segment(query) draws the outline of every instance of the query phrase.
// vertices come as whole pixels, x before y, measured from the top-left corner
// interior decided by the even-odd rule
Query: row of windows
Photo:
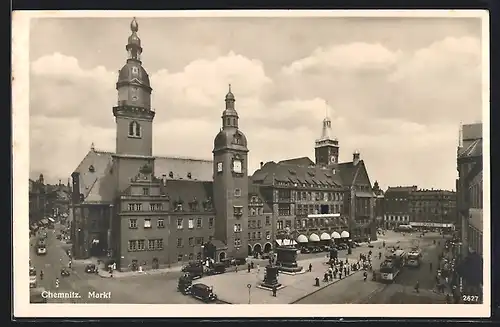
[[[148,240],[142,239],[138,240],[129,240],[128,243],[128,251],[134,252],[137,251],[147,251],[145,250],[152,251],[163,250],[163,239],[150,239]]]
[[[314,201],[343,201],[343,195],[342,193],[334,192],[303,192],[305,191],[297,193],[297,200],[309,201],[313,200]]]
[[[249,232],[248,235],[248,239],[251,240],[261,240],[262,238],[262,232],[258,231],[260,232]],[[270,231],[266,231],[265,234],[266,241],[267,240],[269,240],[271,236],[271,235]]]
[[[184,228],[184,218],[178,218],[177,221],[177,229],[180,230]],[[195,222],[194,218],[189,218],[188,221],[188,229],[194,229],[195,227]],[[196,228],[199,229],[203,228],[203,219],[201,218],[197,218],[196,221]],[[208,222],[208,228],[210,229],[214,227],[214,219],[213,217],[209,217]]]
[[[141,203],[129,203],[128,206],[128,211],[143,211],[143,204]],[[149,206],[149,211],[162,211],[163,209],[163,204],[161,203],[150,203]]]
[[[277,229],[280,230],[287,228],[291,228],[292,224],[291,220],[278,220],[277,223]]]
[[[179,262],[183,262],[181,261],[187,260],[191,261],[194,260],[194,253],[190,253],[188,254],[178,254],[177,257],[177,261]],[[201,252],[198,252],[196,256],[196,260],[201,260],[202,256]]]
[[[139,123],[135,121],[133,121],[129,124],[129,128],[128,135],[134,137],[141,137],[141,127]]]
[[[409,216],[402,216],[388,215],[384,217],[385,220],[392,221],[409,221]]]
[[[264,213],[263,208],[250,208],[249,213],[250,216],[262,216]]]
[[[248,228],[261,228],[262,226],[262,221],[260,220],[249,220],[248,223]],[[266,226],[270,226],[271,225],[270,218],[269,216],[266,216],[265,223]]]
[[[296,220],[296,227],[297,229],[304,228],[314,228],[323,227],[336,226],[340,225],[343,220],[339,217],[334,217],[336,218],[331,218],[327,219],[323,218],[312,218],[308,219]],[[285,226],[288,227],[290,226]]]
[[[311,204],[309,205],[304,205],[298,204],[297,207],[297,214],[299,215],[304,214],[317,214],[321,213],[325,214],[334,213],[341,213],[343,209],[343,205],[341,204],[329,205],[321,205],[323,206]],[[327,210],[323,213],[321,209],[322,206]]]
[[[308,183],[302,183],[286,181],[278,181],[277,180],[276,185],[281,186],[289,186],[309,188],[329,188],[338,187],[338,185],[331,183],[323,183],[318,182]],[[308,173],[310,177],[314,177],[314,173],[310,172],[308,172]]]
[[[204,239],[203,237],[199,237],[193,238],[195,237],[189,237],[188,240],[188,246],[192,246],[190,247],[196,246],[194,245],[200,246],[204,243]],[[183,238],[177,238],[177,247],[182,247],[184,246],[184,242]],[[211,240],[211,237],[210,238]]]
[[[129,228],[133,229],[137,229],[138,227],[138,219],[134,218],[130,218],[132,219],[129,219]],[[152,228],[152,219],[146,218],[144,221],[143,227],[146,228]],[[164,219],[159,218],[158,220],[157,218],[156,224],[157,228],[165,228]]]
[[[469,191],[470,207],[473,208],[483,208],[483,193],[482,184],[477,183],[475,184],[474,184],[469,187]]]

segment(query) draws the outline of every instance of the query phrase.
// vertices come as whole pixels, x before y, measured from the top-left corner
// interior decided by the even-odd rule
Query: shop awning
[[[350,236],[350,234],[346,231],[342,231],[340,235],[342,239],[343,238],[349,238]]]
[[[322,233],[320,237],[321,240],[331,240],[331,236],[327,233]]]
[[[304,235],[303,236],[302,234],[297,237],[297,242],[300,243],[306,243],[308,242],[308,238]]]
[[[48,219],[52,222],[56,222],[55,221],[54,219],[49,217]]]
[[[320,241],[320,237],[316,234],[314,233],[310,235],[309,240],[311,242],[318,242]]]
[[[341,237],[341,235],[337,232],[333,232],[331,236],[333,239],[340,239]]]
[[[284,239],[283,240],[281,239],[277,239],[276,242],[279,246],[286,246],[295,245],[298,243],[294,240]]]

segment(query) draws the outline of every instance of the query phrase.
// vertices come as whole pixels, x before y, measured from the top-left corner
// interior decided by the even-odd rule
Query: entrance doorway
[[[153,258],[152,263],[152,268],[154,269],[158,269],[159,267],[159,262],[157,258]]]
[[[270,243],[266,243],[264,247],[264,253],[268,253],[270,252],[272,248],[272,244]]]
[[[219,255],[219,262],[224,260],[226,257],[226,253],[224,252],[220,252]]]
[[[247,245],[248,251],[248,256],[251,256],[252,254],[252,249],[251,245]]]
[[[258,254],[262,253],[262,248],[261,244],[258,243],[254,245],[254,253],[260,253]]]

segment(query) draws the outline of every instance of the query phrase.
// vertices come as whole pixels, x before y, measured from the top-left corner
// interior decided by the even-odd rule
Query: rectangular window
[[[257,228],[261,228],[261,223],[263,222],[261,220],[257,220]]]
[[[164,219],[158,219],[157,222],[157,228],[162,228],[166,227],[164,225]]]
[[[261,235],[262,235],[260,231],[258,232],[257,233],[257,239],[261,240],[259,239],[261,239]]]
[[[204,240],[203,237],[197,237],[196,240],[196,245],[202,245]]]
[[[143,195],[148,196],[150,195],[149,190],[150,189],[146,187],[144,188],[143,189]]]
[[[284,227],[282,219],[281,221],[280,219],[277,223],[277,228],[278,230],[282,230]]]
[[[211,230],[214,226],[214,219],[215,218],[211,217],[209,219],[209,227]]]
[[[270,231],[266,231],[266,240],[270,240]]]
[[[178,218],[177,221],[177,229],[180,230],[178,229],[183,229],[183,218]]]
[[[144,228],[151,228],[151,219],[145,219],[144,222]]]
[[[251,233],[249,231],[248,235],[248,239],[251,239]]]
[[[155,240],[150,240],[152,239],[148,240],[148,250],[155,250]]]
[[[264,215],[263,214],[263,208],[259,208],[256,210],[258,210],[257,214],[260,216]]]
[[[130,240],[132,241],[128,241],[128,251],[137,251],[137,241],[135,240]]]
[[[150,211],[161,211],[162,209],[162,204],[160,203],[150,203]]]
[[[130,203],[132,204],[128,204],[128,210],[131,211],[142,211],[142,204],[138,203]]]
[[[236,248],[237,247],[241,246],[241,239],[238,239],[238,238],[234,240],[234,244]]]
[[[256,209],[254,208],[250,208],[250,216],[255,216],[256,214]]]
[[[188,227],[189,229],[193,229],[194,227],[194,220],[193,218],[189,218],[188,221]]]
[[[286,220],[285,223],[285,228],[291,228],[291,220]]]
[[[242,231],[241,224],[234,224],[234,232],[240,232]]]
[[[197,222],[196,224],[198,229],[202,228],[202,218],[197,218]]]
[[[252,239],[256,239],[256,232],[252,232]]]
[[[270,216],[266,216],[265,221],[266,226],[269,226],[271,224],[270,221]]]
[[[145,249],[145,240],[139,240],[138,239],[137,244],[138,251],[144,251]]]
[[[183,245],[183,239],[181,238],[177,238],[177,247],[182,247]]]
[[[234,206],[233,209],[233,213],[235,217],[241,217],[243,214],[243,207],[241,206]]]
[[[137,228],[137,219],[129,219],[129,228],[133,229]]]
[[[157,239],[156,242],[156,249],[159,250],[163,250],[163,239]]]
[[[194,238],[193,237],[189,237],[188,242],[189,246],[194,246]]]
[[[236,197],[240,197],[241,195],[241,189],[237,188],[234,190],[234,196]]]
[[[178,263],[179,262],[183,261],[183,255],[182,254],[178,254],[177,259]]]

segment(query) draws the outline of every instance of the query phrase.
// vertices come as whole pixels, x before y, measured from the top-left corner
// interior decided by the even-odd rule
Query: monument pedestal
[[[278,282],[278,267],[270,265],[267,265],[265,269],[265,274],[264,281],[260,283],[257,287],[263,289],[271,290],[275,287],[277,288],[275,289],[280,289],[284,287],[282,284]]]
[[[290,246],[282,246],[277,248],[276,247],[277,258],[276,263],[278,266],[280,271],[284,273],[288,273],[295,274],[299,273],[303,271],[303,267],[298,265],[296,260],[297,256],[297,248]]]

